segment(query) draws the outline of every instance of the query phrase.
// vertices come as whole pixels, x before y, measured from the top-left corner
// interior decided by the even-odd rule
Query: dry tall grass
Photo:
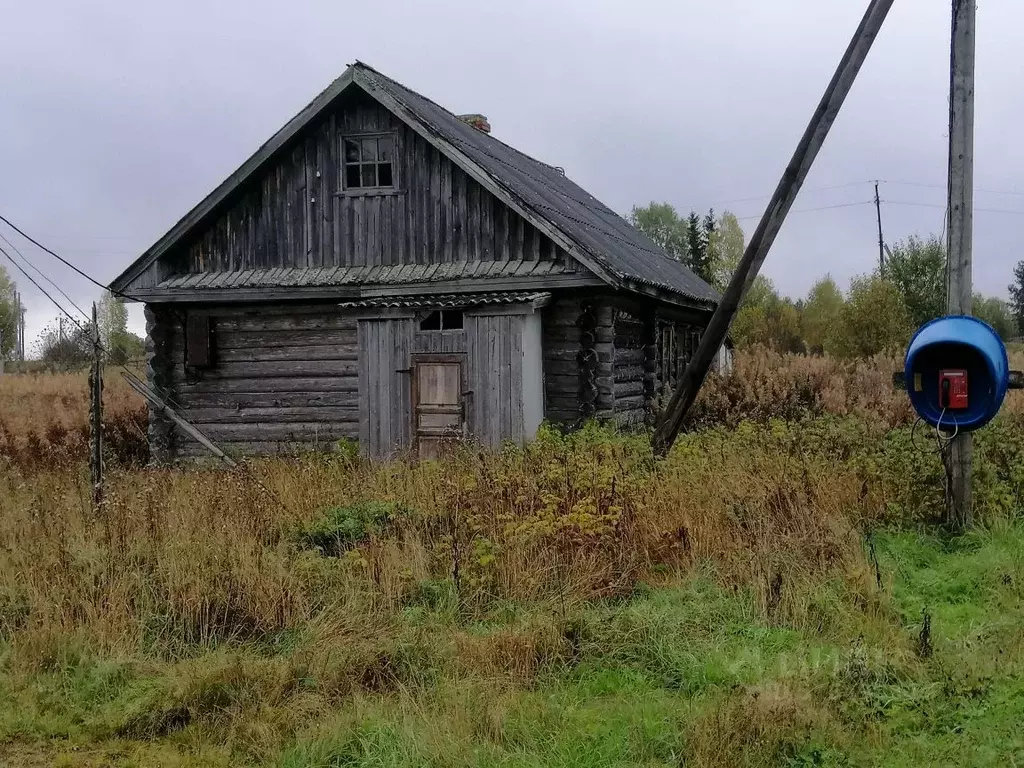
[[[725,582],[754,588],[766,615],[801,621],[807,612],[795,587],[825,573],[840,574],[863,586],[866,570],[856,526],[861,517],[885,513],[885,488],[867,488],[859,467],[787,448],[783,438],[731,438],[722,433],[685,440],[666,463],[655,463],[642,438],[620,438],[597,428],[566,438],[549,431],[527,449],[493,454],[464,452],[442,463],[372,465],[335,460],[263,461],[238,474],[202,470],[129,472],[114,476],[103,509],[92,512],[85,483],[74,473],[40,473],[29,481],[14,471],[0,476],[0,631],[27,663],[47,663],[72,637],[91,647],[134,653],[144,649],[173,655],[184,647],[236,640],[265,640],[300,629],[324,634],[318,653],[347,653],[403,609],[423,601],[452,599],[462,612],[479,616],[508,603],[573,605],[585,600],[629,594],[639,580],[655,578],[659,568],[688,569],[712,562]],[[320,539],[320,549],[305,548],[297,531],[323,520],[327,509],[382,501],[390,513],[372,520],[350,516]],[[370,673],[361,667],[350,670],[353,685]]]
[[[7,461],[22,468],[65,467],[85,460],[88,454],[89,412],[88,378],[85,373],[30,373],[0,376],[0,462]],[[111,370],[104,380],[105,434],[112,461],[123,464],[144,463],[147,457],[145,408],[139,396],[129,388],[117,371]]]
[[[117,703],[85,672],[88,695],[111,706],[71,717],[87,720],[93,736],[149,740],[198,724],[201,733],[254,761],[285,744],[310,720],[364,696],[433,689],[442,682],[480,685],[487,707],[500,707],[501,691],[534,685],[547,671],[570,668],[613,643],[644,647],[627,617],[615,626],[617,640],[579,618],[586,602],[620,602],[642,587],[708,574],[728,591],[750,596],[751,615],[761,625],[810,628],[826,637],[837,634],[850,605],[884,612],[863,532],[883,521],[921,519],[940,508],[938,462],[927,443],[898,427],[910,420],[901,394],[890,391],[891,363],[879,360],[852,365],[756,352],[740,356],[737,376],[712,382],[702,397],[694,425],[726,425],[685,435],[665,461],[655,460],[644,435],[626,436],[592,425],[568,437],[547,429],[530,446],[491,453],[465,448],[439,462],[376,464],[341,455],[254,461],[241,470],[113,468],[102,508],[92,510],[85,473],[75,451],[33,462],[21,459],[38,427],[19,416],[17,449],[0,470],[0,662],[13,690],[32,691],[45,675],[59,675],[63,687],[85,659],[115,660]],[[978,440],[976,490],[983,519],[1015,507],[1024,487],[1024,441],[1013,414]],[[780,688],[712,710],[707,723],[729,725],[743,743],[769,739],[768,723],[781,717],[796,730],[812,723],[797,691]],[[80,401],[59,399],[74,382],[37,386],[64,409],[70,435]],[[707,764],[716,764],[720,744],[698,738],[691,749]],[[478,712],[473,729],[501,731]],[[126,399],[110,412],[142,413]],[[34,734],[52,713],[45,711],[29,724]],[[18,402],[31,403],[31,382],[25,381]]]

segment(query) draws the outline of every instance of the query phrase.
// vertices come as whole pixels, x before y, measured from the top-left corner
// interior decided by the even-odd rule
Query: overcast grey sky
[[[59,2],[5,0],[0,35],[0,212],[104,282],[115,276],[355,59],[360,59],[455,111],[486,113],[496,136],[543,160],[565,167],[569,176],[619,212],[652,200],[669,201],[682,210],[730,209],[751,232],[866,5],[866,0],[562,1],[557,0],[392,2],[217,0]],[[853,205],[792,215],[764,268],[784,293],[799,296],[828,271],[844,285],[851,275],[872,270],[878,256],[870,179],[881,179],[886,240],[941,231],[944,214],[950,3],[946,0],[898,0],[794,210]],[[1022,76],[1024,57],[1018,42],[1024,14],[1021,0],[982,0],[979,7],[976,182],[977,194],[975,277],[977,289],[1002,296],[1021,252],[1019,232],[1024,222],[1024,193],[1024,168]],[[89,301],[98,292],[47,257],[22,248],[75,298]],[[22,278],[33,336],[56,313]]]

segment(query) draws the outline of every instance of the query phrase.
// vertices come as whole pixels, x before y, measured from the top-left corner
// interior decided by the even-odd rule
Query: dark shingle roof
[[[562,263],[550,261],[525,262],[521,261],[464,261],[414,265],[409,264],[312,268],[273,268],[174,275],[158,284],[159,289],[199,291],[232,288],[323,287],[338,286],[369,286],[376,287],[411,283],[444,282],[464,279],[536,278],[573,274],[573,270]]]
[[[482,176],[488,177],[493,188],[537,224],[545,224],[566,238],[579,260],[597,272],[599,277],[622,289],[642,291],[646,285],[685,298],[688,303],[709,308],[720,299],[720,294],[683,264],[674,260],[621,217],[566,177],[562,170],[539,161],[468,125],[453,113],[358,61],[282,128],[249,159],[110,284],[120,292],[205,220],[241,185],[249,180],[351,86],[360,87],[383,102],[388,102],[433,143]],[[230,273],[220,278],[206,275],[199,288],[209,287],[216,278],[235,288],[240,276]],[[189,288],[174,281],[193,279],[188,275],[170,279],[157,287],[162,290]],[[244,279],[269,279],[263,274],[256,277],[246,275]],[[324,270],[314,270],[320,280]]]
[[[617,214],[572,181],[559,169],[539,161],[472,127],[451,112],[364,64],[358,62],[355,66],[372,87],[381,89],[398,101],[441,138],[466,155],[540,217],[550,222],[577,243],[601,266],[617,277],[667,289],[702,302],[713,303],[719,300],[720,294],[683,264],[675,260]]]

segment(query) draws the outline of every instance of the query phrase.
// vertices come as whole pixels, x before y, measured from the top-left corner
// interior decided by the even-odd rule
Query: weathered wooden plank
[[[304,454],[329,452],[335,449],[337,441],[321,442],[282,441],[273,442],[231,441],[220,440],[218,445],[230,456],[238,457],[252,455],[281,456],[300,456]],[[178,457],[182,459],[205,458],[209,457],[209,451],[196,443],[181,437],[177,451]],[[341,437],[356,439],[356,434],[348,434]]]
[[[442,156],[440,162],[438,222],[438,228],[440,240],[440,246],[437,259],[442,262],[450,262],[454,261],[453,250],[453,239],[452,226],[453,222],[452,177],[452,162],[447,158]]]
[[[366,213],[362,197],[346,197],[345,201],[351,217],[350,241],[352,248],[348,265],[363,265],[369,263],[366,245]]]
[[[429,180],[425,190],[426,204],[421,214],[425,217],[425,227],[427,235],[427,262],[439,262],[443,260],[442,234],[440,230],[440,190],[441,158],[440,153],[431,147],[427,154],[427,171]]]
[[[509,434],[511,438],[517,442],[522,442],[525,436],[524,431],[524,352],[523,345],[524,321],[522,316],[505,318],[509,321],[509,370],[511,410],[510,412],[511,422]]]
[[[573,348],[549,348],[546,354],[546,358],[550,361],[567,362],[575,363],[578,359],[579,351],[579,346]],[[612,361],[612,352],[605,350],[595,350],[599,361],[611,365]]]
[[[620,398],[616,398],[615,405],[615,411],[643,410],[645,405],[644,399],[641,388],[641,394],[633,396],[628,396]]]
[[[467,358],[468,400],[466,408],[467,424],[469,436],[478,441],[482,441],[483,421],[482,416],[485,396],[478,371],[480,365],[482,349],[480,342],[479,317],[466,317],[465,324]]]
[[[371,454],[370,414],[371,396],[369,370],[371,363],[369,355],[371,330],[369,321],[359,322],[358,329],[359,363],[358,370],[358,391],[360,395],[359,408],[359,427],[358,432],[361,451],[366,454]]]
[[[355,385],[350,385],[347,391],[308,392],[310,391],[257,393],[249,392],[179,392],[176,397],[177,402],[186,409],[218,408],[233,410],[255,408],[292,408],[297,407],[320,408],[344,408],[357,407],[361,402]]]
[[[174,388],[183,395],[187,393],[208,393],[226,394],[231,393],[338,392],[355,392],[358,385],[356,375],[302,377],[298,376],[276,376],[270,375],[253,378],[221,379],[211,380],[205,379],[188,382],[180,380],[173,381]]]
[[[644,388],[642,379],[634,381],[617,381],[614,385],[614,391],[617,404],[621,398],[630,398],[643,394]]]
[[[356,344],[300,345],[291,346],[285,345],[262,347],[234,348],[226,349],[219,345],[217,353],[217,366],[227,363],[246,362],[254,364],[276,362],[305,362],[320,361],[357,362],[358,352]]]
[[[350,331],[355,328],[355,320],[352,316],[336,315],[304,315],[298,314],[292,317],[280,316],[254,317],[250,316],[230,317],[214,317],[214,333],[218,335],[223,332],[299,332],[336,330],[341,332]]]
[[[544,337],[547,341],[554,342],[565,342],[573,344],[577,346],[580,338],[580,330],[575,324],[567,325],[549,325],[545,327]],[[594,331],[597,343],[612,343],[613,339],[613,335],[612,330],[606,327],[599,327]]]
[[[466,203],[467,215],[467,248],[468,258],[472,260],[481,260],[481,238],[482,234],[481,227],[481,187],[472,180],[467,180],[467,199]]]
[[[218,362],[215,367],[203,370],[201,374],[202,380],[207,382],[263,376],[292,377],[326,376],[330,377],[345,376],[357,376],[357,365],[355,361],[327,360],[292,360],[290,361],[240,361]],[[172,373],[172,381],[186,382],[188,378],[180,365]]]
[[[643,365],[616,365],[614,374],[616,382],[629,381],[642,381],[644,378],[645,370]]]
[[[213,441],[242,441],[265,442],[288,441],[305,442],[334,441],[350,434],[357,421],[353,420],[349,423],[308,422],[274,423],[208,423],[203,425],[202,431]]]
[[[398,336],[398,343],[394,346],[398,356],[393,361],[394,379],[399,392],[397,417],[400,427],[396,449],[403,449],[412,445],[413,439],[413,427],[412,423],[413,415],[411,377],[411,356],[413,325],[412,320],[403,320],[395,323]]]
[[[498,398],[498,433],[495,437],[498,442],[512,437],[513,427],[512,423],[511,360],[511,335],[510,323],[511,317],[507,316],[491,318],[491,323],[497,335],[497,360],[493,361],[492,373],[498,380],[499,393]]]
[[[466,204],[466,186],[469,179],[461,169],[453,166],[452,175],[453,215],[452,226],[453,245],[452,246],[453,260],[460,261],[469,259],[467,240],[467,231],[468,226]]]
[[[294,348],[329,345],[352,350],[344,354],[354,354],[357,347],[357,333],[354,329],[303,330],[299,331],[291,329],[248,331],[219,331],[216,336],[215,345],[219,355],[226,351],[237,350],[252,350],[282,347]]]
[[[502,325],[503,317],[486,317],[488,349],[488,365],[485,374],[488,380],[489,398],[488,439],[490,445],[495,446],[500,445],[502,434],[502,419],[503,393],[502,388],[505,377],[505,372],[502,364],[503,348]]]
[[[392,424],[393,394],[392,390],[393,374],[393,369],[391,365],[391,353],[393,342],[393,329],[395,321],[391,320],[385,320],[378,323],[376,366],[378,401],[378,440],[379,452],[382,456],[390,453],[392,438]]]
[[[336,114],[331,113],[325,121],[320,150],[321,195],[320,216],[321,238],[321,256],[319,264],[323,266],[335,264],[335,216],[337,200],[334,195],[337,191],[341,165],[338,155],[340,141],[337,135],[336,122]]]
[[[189,420],[197,424],[241,424],[248,423],[271,424],[300,422],[323,423],[357,422],[359,417],[358,406],[354,404],[348,407],[284,406],[254,407],[189,407],[186,415]]]
[[[481,189],[479,195],[480,221],[480,232],[478,257],[482,260],[496,260],[494,242],[495,225],[494,218],[494,207],[495,199],[488,191]]]
[[[549,395],[554,396],[559,395],[572,397],[574,402],[578,401],[579,380],[579,374],[554,373],[547,376],[549,383]],[[606,377],[598,377],[595,382],[599,394],[612,398],[614,394],[614,382]]]
[[[318,266],[320,227],[318,226],[319,216],[318,210],[320,202],[318,168],[318,130],[308,131],[305,140],[303,160],[304,190],[303,200],[305,241],[302,256],[297,262],[307,268]]]
[[[642,347],[634,349],[625,349],[614,346],[614,361],[617,366],[622,365],[627,366],[642,365],[644,360],[644,352]]]

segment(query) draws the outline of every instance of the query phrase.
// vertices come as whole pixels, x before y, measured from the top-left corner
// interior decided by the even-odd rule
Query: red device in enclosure
[[[940,407],[951,410],[962,410],[968,408],[968,378],[967,371],[962,369],[951,369],[949,370],[941,370],[939,376],[939,387]]]

